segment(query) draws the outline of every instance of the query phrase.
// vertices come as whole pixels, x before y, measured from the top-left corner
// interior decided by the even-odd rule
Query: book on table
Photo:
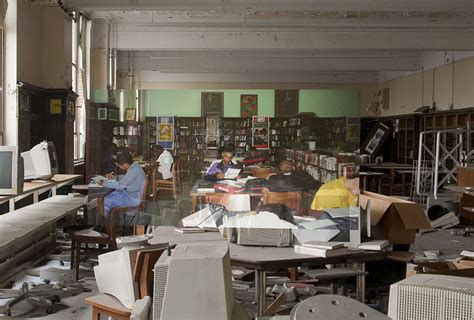
[[[296,253],[315,256],[320,257],[325,257],[323,258],[337,256],[348,254],[348,250],[346,247],[342,247],[330,250],[326,249],[315,248],[309,247],[305,247],[301,245],[295,245],[294,249],[295,253]]]
[[[301,246],[306,247],[312,248],[321,249],[331,250],[344,247],[344,243],[340,242],[336,242],[318,241],[309,241],[301,244]]]
[[[376,251],[380,251],[386,248],[389,244],[390,243],[386,240],[369,240],[371,241],[362,242],[362,243],[358,245],[358,248],[366,250]]]

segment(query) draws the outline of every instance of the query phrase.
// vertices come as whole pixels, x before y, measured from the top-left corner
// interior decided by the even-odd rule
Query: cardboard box
[[[460,261],[447,261],[425,262],[419,262],[415,264],[407,264],[406,276],[407,278],[415,274],[425,273],[428,274],[436,274],[457,276],[466,277],[474,277],[474,265],[464,264],[460,263],[461,259]]]
[[[360,196],[360,205],[365,210],[370,202],[370,214],[371,224],[373,228],[373,234],[376,238],[387,239],[390,243],[399,244],[410,244],[414,243],[417,229],[431,229],[430,222],[421,206],[413,202],[391,197],[365,191]]]

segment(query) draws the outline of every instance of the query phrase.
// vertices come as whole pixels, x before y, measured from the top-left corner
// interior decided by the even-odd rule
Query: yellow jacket
[[[346,179],[345,177],[341,177],[341,178],[325,183],[316,193],[312,202],[311,207],[312,210],[322,210],[328,208],[340,208],[349,207],[354,204],[357,198],[358,197],[345,187]]]

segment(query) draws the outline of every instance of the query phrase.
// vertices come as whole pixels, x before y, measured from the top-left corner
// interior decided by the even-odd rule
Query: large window
[[[72,87],[78,96],[76,103],[76,109],[74,127],[74,159],[77,160],[84,158],[86,135],[86,110],[85,103],[88,96],[88,88],[89,50],[90,22],[82,15],[74,12],[75,18],[72,23]]]

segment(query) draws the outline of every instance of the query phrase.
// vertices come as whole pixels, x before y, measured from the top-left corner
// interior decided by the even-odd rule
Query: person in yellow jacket
[[[355,175],[347,177],[343,177],[328,182],[322,185],[316,193],[312,202],[311,207],[312,210],[323,210],[329,208],[343,208],[357,205],[357,198],[359,194],[359,178]]]

